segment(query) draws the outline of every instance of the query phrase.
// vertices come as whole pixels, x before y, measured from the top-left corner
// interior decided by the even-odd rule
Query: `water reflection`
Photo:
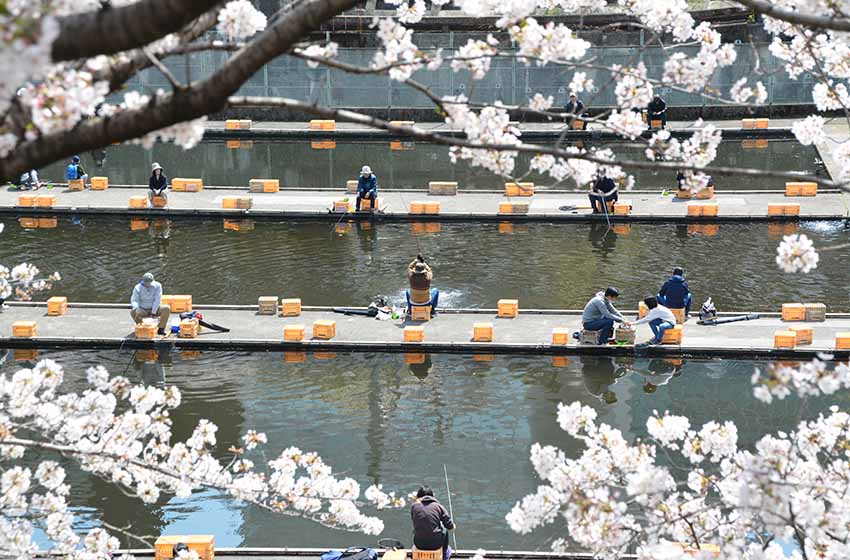
[[[171,144],[157,144],[149,151],[135,145],[119,145],[81,155],[83,166],[109,176],[111,184],[146,184],[151,163],[158,162],[168,170],[171,176],[202,177],[207,185],[247,185],[250,178],[280,178],[282,188],[308,187],[342,189],[347,179],[355,179],[362,164],[370,164],[384,187],[426,189],[428,181],[458,181],[461,189],[501,189],[504,181],[486,170],[470,167],[464,163],[449,164],[448,147],[417,142],[414,149],[394,149],[390,141],[342,141],[319,143],[306,140],[288,141],[206,141],[187,151]],[[718,148],[717,165],[816,174],[823,169],[815,148],[802,146],[792,140],[772,140],[758,145],[737,141],[723,141]],[[636,186],[642,190],[675,189],[675,171],[636,171]],[[717,190],[777,189],[777,180],[770,178],[749,177],[717,179]],[[610,147],[620,158],[643,159],[643,148],[636,144],[588,142],[586,147]],[[62,182],[65,167],[59,162],[39,171],[42,178]],[[529,167],[529,155],[519,154],[517,173],[525,173]],[[539,185],[553,185],[553,179],[532,174],[527,177]],[[574,184],[565,184],[564,188],[573,188]],[[403,143],[394,147],[406,148]]]
[[[134,382],[175,384],[183,394],[183,405],[173,414],[175,439],[186,439],[199,418],[208,418],[219,426],[215,455],[226,458],[228,446],[240,444],[240,435],[249,428],[268,434],[267,458],[292,445],[319,452],[336,470],[347,473],[363,483],[378,483],[407,493],[421,483],[443,489],[443,464],[451,475],[455,515],[463,524],[462,546],[535,550],[555,534],[550,530],[526,537],[509,532],[503,518],[517,499],[534,490],[538,483],[527,457],[532,442],[557,445],[574,457],[582,447],[558,428],[555,417],[558,403],[579,401],[596,409],[600,421],[620,430],[629,441],[646,436],[645,422],[654,409],[688,415],[696,426],[711,420],[733,420],[738,424],[740,444],[750,447],[764,431],[788,430],[801,417],[812,418],[831,404],[847,406],[848,394],[802,404],[794,398],[767,406],[752,399],[749,380],[756,363],[740,361],[667,360],[623,358],[572,357],[554,362],[551,357],[314,353],[290,362],[280,353],[181,353],[162,349],[154,355],[129,352],[71,352],[41,351],[39,356],[53,358],[66,365],[66,384],[81,391],[87,366],[103,364],[116,374],[124,373]],[[111,486],[71,470],[72,503],[93,514],[101,511],[112,525],[132,524],[136,533],[181,532],[215,532],[218,546],[346,546],[353,537],[303,521],[275,516],[207,492],[196,494],[191,500],[167,499],[147,509]],[[409,517],[406,511],[381,512],[387,528],[383,536],[409,541]],[[3,374],[32,361],[9,359],[0,369]],[[369,545],[371,540],[360,537],[355,542]]]
[[[840,223],[771,224],[725,224],[712,234],[692,232],[686,226],[633,224],[609,229],[603,224],[517,224],[506,230],[503,224],[443,224],[435,233],[414,233],[413,227],[422,224],[346,223],[342,233],[329,222],[281,223],[245,220],[209,221],[97,217],[75,221],[64,218],[24,218],[6,221],[8,232],[0,238],[0,262],[15,263],[24,259],[44,270],[58,270],[64,279],[55,292],[77,302],[126,302],[137,278],[146,271],[154,272],[170,293],[191,293],[197,303],[256,304],[258,297],[272,295],[302,298],[306,305],[367,306],[377,293],[389,295],[395,304],[402,301],[406,284],[405,268],[414,254],[422,252],[435,269],[434,285],[441,290],[441,305],[448,307],[493,307],[499,298],[519,299],[522,308],[581,308],[597,290],[611,284],[621,289],[623,309],[634,309],[639,299],[659,288],[675,264],[684,267],[697,304],[712,296],[720,311],[777,311],[783,301],[824,301],[831,311],[850,311],[846,270],[850,249],[844,242],[846,232]],[[782,235],[792,231],[804,232],[820,248],[839,244],[836,250],[822,251],[818,268],[806,275],[789,276],[778,269],[772,256]],[[38,227],[42,219],[49,228]]]

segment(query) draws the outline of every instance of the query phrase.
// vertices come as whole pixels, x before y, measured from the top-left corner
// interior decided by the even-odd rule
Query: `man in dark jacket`
[[[649,104],[647,108],[647,115],[648,123],[651,127],[652,120],[661,120],[662,122],[661,129],[666,128],[667,120],[667,116],[666,111],[667,107],[666,103],[661,96],[656,95]]]
[[[685,308],[685,320],[689,316],[692,299],[688,284],[683,275],[683,269],[680,267],[674,267],[672,276],[665,281],[658,293],[657,300],[664,306],[672,309],[681,308]]]
[[[572,127],[573,122],[576,118],[580,118],[583,113],[584,105],[582,101],[578,99],[576,93],[571,92],[569,96],[569,100],[565,107],[565,110],[567,114],[567,123]]]
[[[589,197],[592,210],[594,214],[607,212],[606,204],[609,202],[616,202],[618,199],[618,188],[616,182],[611,178],[599,174],[593,184]]]
[[[363,166],[358,180],[356,204],[356,209],[359,213],[361,205],[361,200],[370,198],[372,206],[372,210],[374,210],[375,201],[377,198],[377,190],[378,186],[376,177],[369,166]]]
[[[421,486],[417,493],[417,499],[411,508],[411,515],[414,531],[414,537],[413,541],[416,548],[420,550],[438,550],[442,548],[444,560],[448,560],[451,553],[449,546],[448,531],[455,529],[455,524],[446,509],[436,500],[432,489],[428,486]]]

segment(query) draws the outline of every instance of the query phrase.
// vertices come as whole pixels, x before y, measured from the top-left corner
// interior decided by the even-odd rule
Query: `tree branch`
[[[737,0],[738,3],[758,13],[772,18],[821,30],[828,29],[839,31],[850,31],[850,20],[831,18],[823,16],[819,16],[786,10],[777,7],[773,4],[766,0]]]
[[[228,97],[233,94],[268,61],[286,52],[310,32],[318,29],[323,22],[354,7],[358,0],[307,0],[282,15],[274,25],[259,35],[208,78],[184,90],[174,92],[156,99],[151,105],[137,110],[121,112],[110,118],[97,118],[84,121],[71,131],[62,131],[22,143],[0,162],[0,178],[15,177],[27,169],[40,167],[64,157],[110,144],[115,141],[131,140],[166,127],[217,112],[226,106]]]
[[[52,57],[54,62],[73,60],[104,54],[111,54],[132,49],[146,45],[170,33],[177,31],[217,4],[219,0],[143,0],[124,7],[111,8],[107,10],[70,15],[59,19],[60,29],[59,35],[52,45]]]
[[[182,84],[160,60],[145,46],[142,50],[144,54],[149,60],[166,78],[175,90],[184,89],[186,86]]]

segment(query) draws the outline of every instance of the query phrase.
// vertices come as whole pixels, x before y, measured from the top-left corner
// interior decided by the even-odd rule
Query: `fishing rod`
[[[445,480],[447,491],[449,508],[449,512],[453,523],[455,522],[452,505],[451,494],[447,472],[447,468],[444,462],[444,472]],[[454,542],[455,551],[457,551],[458,547],[456,534],[457,532],[456,528],[452,531],[452,535]]]

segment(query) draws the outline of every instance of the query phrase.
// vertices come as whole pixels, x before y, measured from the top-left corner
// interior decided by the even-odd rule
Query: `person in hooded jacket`
[[[683,274],[683,269],[680,267],[675,267],[671,276],[664,283],[660,289],[657,296],[658,302],[666,307],[672,309],[685,308],[685,321],[689,317],[692,300],[692,296],[687,282]]]
[[[151,175],[149,179],[149,187],[150,191],[148,194],[151,202],[155,196],[158,196],[167,199],[166,190],[168,186],[168,180],[161,166],[157,163],[153,163]]]
[[[449,546],[448,531],[455,529],[455,525],[449,513],[441,503],[434,497],[434,493],[430,486],[424,485],[419,488],[416,501],[411,507],[411,516],[414,532],[413,545],[419,550],[443,550],[443,559],[447,560],[451,554],[451,550]]]

